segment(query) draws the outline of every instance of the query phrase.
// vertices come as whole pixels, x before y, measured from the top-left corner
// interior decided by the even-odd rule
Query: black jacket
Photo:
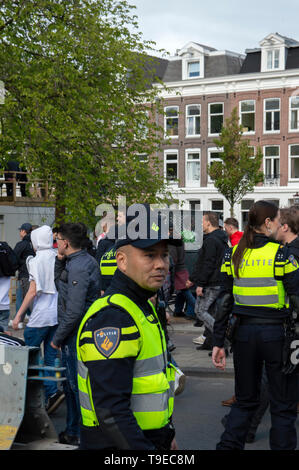
[[[94,406],[100,426],[91,428],[81,425],[80,439],[82,449],[106,449],[111,448],[121,450],[153,450],[168,447],[174,435],[170,425],[160,429],[141,431],[130,407],[133,375],[136,358],[125,356],[117,359],[96,360],[84,363],[88,368]],[[103,328],[110,328],[127,329],[128,332],[121,335],[119,345],[123,341],[137,340],[140,336],[139,330],[129,334],[129,330],[136,325],[131,315],[122,309],[110,304],[89,320],[88,325],[88,331],[95,332]],[[120,293],[125,295],[138,305],[146,317],[152,314],[152,310],[147,301],[154,293],[140,287],[123,273],[117,270],[109,287],[104,296]],[[96,335],[92,334],[81,341],[94,343]]]
[[[113,247],[115,243],[117,234],[113,232],[115,231],[116,232],[117,227],[112,227],[108,232],[105,238],[101,240],[98,244],[95,257],[100,267],[100,263],[103,255]],[[109,285],[110,283],[112,278],[110,279],[105,279],[101,276],[101,272],[100,275],[100,290],[101,290],[105,291]]]
[[[83,317],[90,306],[100,296],[99,281],[99,267],[95,259],[84,250],[81,250],[70,255],[64,260],[59,260],[56,256],[55,267],[55,282],[58,293],[58,326],[53,339],[53,343],[57,346],[61,346],[66,341],[75,334]]]
[[[293,242],[288,243],[285,245],[288,249],[290,254],[293,254],[297,261],[298,263],[299,261],[299,236],[292,241]]]
[[[17,257],[18,261],[18,279],[25,278],[29,279],[29,274],[26,265],[26,260],[28,256],[35,256],[35,252],[32,246],[31,239],[29,234],[27,234],[21,241],[17,243],[14,249],[14,251]]]
[[[204,236],[202,246],[199,250],[197,260],[194,266],[193,271],[190,277],[190,281],[196,285],[201,287],[218,286],[220,285],[220,270],[225,250],[228,246],[227,242],[228,238],[226,232],[220,229],[217,229],[212,232]]]

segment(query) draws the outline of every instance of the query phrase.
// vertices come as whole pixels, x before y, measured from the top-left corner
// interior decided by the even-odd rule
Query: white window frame
[[[268,49],[266,52],[266,58],[267,66],[267,70],[279,70],[280,66],[280,59],[281,53],[280,48],[274,48],[272,49]],[[270,61],[271,63],[269,68],[269,56],[271,53],[271,57]],[[278,53],[278,60],[277,58],[277,52]]]
[[[186,105],[186,116],[185,125],[186,131],[185,129],[186,137],[200,137],[201,134],[199,133],[200,134],[193,133],[195,134],[188,134],[188,128],[189,128],[188,124],[188,120],[189,118],[193,118],[193,124],[192,126],[195,132],[196,127],[195,123],[196,119],[194,118],[199,117],[200,125],[200,129],[201,127],[201,105],[199,104],[188,104],[190,105]],[[194,107],[195,106],[199,107],[199,113],[198,115],[188,116],[188,110],[190,107]]]
[[[280,43],[276,43],[278,44],[264,45],[262,46],[261,61],[261,72],[275,72],[284,70],[285,68],[286,49],[285,44]],[[275,63],[275,51],[279,51],[279,55],[278,66],[274,67]],[[272,52],[271,67],[272,68],[268,68],[268,54]]]
[[[136,140],[145,139],[148,137],[149,132],[149,128],[145,126],[141,125],[141,124],[139,121],[137,124],[137,131],[134,136],[135,141]],[[144,116],[146,116],[147,120],[149,120],[149,111],[147,110],[143,110]]]
[[[176,149],[169,149],[164,151],[164,178],[167,183],[168,184],[172,185],[176,185],[178,184],[179,176],[179,151]],[[177,165],[177,174],[176,178],[173,179],[175,180],[169,179],[167,177],[167,163],[176,163]],[[172,160],[167,160],[167,156],[170,155],[174,155],[175,153],[176,157],[176,158]]]
[[[268,98],[264,99],[264,124],[263,126],[264,134],[279,134],[281,131],[281,102],[280,98],[274,97],[272,98]],[[270,110],[266,110],[266,102],[267,102],[273,100],[278,100],[279,102],[279,130],[273,130],[274,124],[274,112],[277,112],[278,109]],[[266,130],[266,113],[271,113],[272,116],[271,121],[271,130]]]
[[[187,75],[188,79],[195,79],[200,78],[201,74],[201,62],[199,58],[192,60],[188,60],[187,63]],[[192,64],[199,64],[199,68],[198,75],[192,76],[190,76],[189,66]]]
[[[265,179],[264,185],[268,186],[269,185],[273,184],[275,185],[279,185],[280,179],[280,168],[281,164],[280,159],[280,145],[274,145],[268,145],[264,146],[263,151],[263,171]],[[274,163],[275,162],[271,161],[271,173],[269,181],[266,181],[266,160],[275,160],[278,159],[279,163],[279,172],[277,177],[275,177],[274,172]],[[272,155],[274,156],[266,156],[266,149],[272,147],[278,148],[278,156]],[[274,179],[272,183],[270,179]],[[272,177],[273,174],[273,178]]]
[[[289,181],[297,182],[299,181],[299,177],[297,178],[292,178],[291,175],[291,162],[293,158],[298,158],[299,160],[299,154],[298,152],[298,157],[296,156],[292,156],[291,153],[291,148],[294,146],[299,146],[299,141],[298,143],[290,144],[288,149],[289,167]]]
[[[252,131],[244,131],[243,134],[246,135],[251,135],[255,134],[256,124],[256,101],[253,99],[249,99],[247,100],[243,100],[239,102],[239,114],[240,124],[243,128],[242,117],[242,115],[247,114],[253,114],[254,116],[254,130]],[[244,103],[245,102],[253,102],[254,106],[254,110],[252,111],[245,111],[247,112],[242,111],[242,103]]]
[[[208,160],[207,165],[208,163],[208,168],[210,168],[211,160],[211,153],[219,153],[223,152],[223,149],[219,149],[218,147],[211,147],[207,149],[208,153]],[[211,178],[209,174],[208,175],[208,183],[214,185],[214,180],[212,179]],[[213,159],[213,161],[221,161],[221,158],[217,159]]]
[[[179,136],[179,106],[177,105],[169,105],[165,107],[164,108],[164,132],[165,138],[177,139]],[[168,134],[167,129],[167,119],[177,119],[178,121],[178,134],[176,135],[172,135]],[[166,110],[170,108],[176,108],[177,110],[177,117],[172,117],[174,118],[168,117],[166,115]]]
[[[289,132],[299,132],[299,96],[297,95],[293,96],[290,96],[289,101]],[[293,109],[297,110],[297,128],[293,129],[291,128],[292,116],[292,111],[293,111],[291,107],[292,103],[292,99],[294,99],[298,100],[298,108],[295,108]]]
[[[222,113],[220,113],[212,114],[212,116],[217,116],[222,115],[223,119],[222,127],[224,123],[224,102],[212,102],[208,104],[208,136],[217,136],[221,134],[219,133],[211,133],[211,111],[210,110],[212,105],[222,104]]]
[[[191,148],[193,149],[186,149],[185,152],[185,187],[201,187],[201,172],[202,168],[201,161],[201,149],[196,148],[196,149]],[[187,169],[189,161],[190,162],[198,162],[199,160],[200,176],[200,180],[198,181],[193,181],[187,180],[187,176],[188,172]],[[192,160],[187,157],[191,154],[199,154],[199,159],[197,160]]]
[[[196,80],[204,78],[204,54],[196,54],[196,56],[191,58],[192,57],[183,57],[182,60],[182,79],[185,80]],[[189,64],[194,63],[198,62],[199,64],[199,75],[195,77],[191,77],[190,78],[188,68],[189,70]]]
[[[148,163],[149,161],[149,157],[147,153],[138,153],[137,156],[140,162],[143,163]]]

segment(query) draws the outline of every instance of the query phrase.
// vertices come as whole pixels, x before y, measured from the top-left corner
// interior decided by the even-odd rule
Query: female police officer
[[[259,403],[259,397],[262,369],[264,363],[269,383],[270,407],[272,426],[270,432],[270,448],[274,450],[294,450],[297,444],[295,424],[298,398],[297,375],[284,375],[282,371],[282,356],[284,340],[284,321],[289,316],[286,294],[299,296],[299,278],[298,263],[274,240],[280,225],[278,208],[272,203],[265,201],[257,201],[250,210],[248,221],[244,234],[238,245],[229,250],[225,255],[222,267],[223,295],[220,301],[221,316],[216,319],[214,327],[214,345],[212,359],[215,366],[223,370],[225,366],[225,354],[223,345],[228,318],[231,311],[237,325],[233,341],[236,404],[232,408],[227,420],[225,430],[216,448],[220,450],[229,449],[243,449],[250,421]]]

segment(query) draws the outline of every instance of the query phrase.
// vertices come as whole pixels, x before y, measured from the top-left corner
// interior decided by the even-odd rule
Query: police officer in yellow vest
[[[104,293],[109,286],[111,282],[115,272],[117,268],[116,253],[116,249],[114,245],[104,253],[100,261],[101,284],[101,291]]]
[[[215,366],[221,370],[225,369],[225,355],[223,344],[230,311],[232,312],[235,331],[232,343],[234,359],[236,403],[232,407],[226,423],[225,430],[216,448],[220,450],[235,449],[243,449],[252,417],[259,404],[259,398],[262,369],[264,363],[269,384],[270,410],[271,414],[270,445],[271,450],[291,450],[296,448],[297,442],[295,425],[298,397],[298,380],[296,375],[287,375],[283,374],[284,323],[290,314],[287,294],[298,301],[299,291],[299,275],[298,265],[294,257],[275,241],[280,225],[278,208],[272,203],[265,201],[258,201],[251,207],[244,234],[238,245],[227,252],[222,267],[223,294],[220,301],[220,312],[214,324],[214,344],[212,359]]]
[[[78,379],[82,421],[81,430],[81,449],[142,450],[168,450],[177,448],[172,420],[175,369],[169,361],[164,333],[153,306],[149,300],[162,285],[168,272],[168,243],[176,244],[181,241],[163,238],[161,231],[161,219],[152,225],[147,213],[147,225],[148,229],[146,238],[134,239],[127,234],[125,239],[117,240],[115,245],[116,251],[117,269],[110,285],[103,296],[91,306],[81,323],[77,337]]]

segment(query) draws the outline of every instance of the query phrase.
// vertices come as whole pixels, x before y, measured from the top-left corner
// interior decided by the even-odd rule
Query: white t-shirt
[[[48,326],[53,326],[58,323],[57,318],[57,303],[58,295],[57,293],[53,294],[42,293],[38,293],[34,299],[32,312],[31,312],[27,326],[30,327],[34,327],[38,328]]]
[[[10,277],[0,277],[0,310],[9,310],[10,306],[9,292],[10,286]]]

